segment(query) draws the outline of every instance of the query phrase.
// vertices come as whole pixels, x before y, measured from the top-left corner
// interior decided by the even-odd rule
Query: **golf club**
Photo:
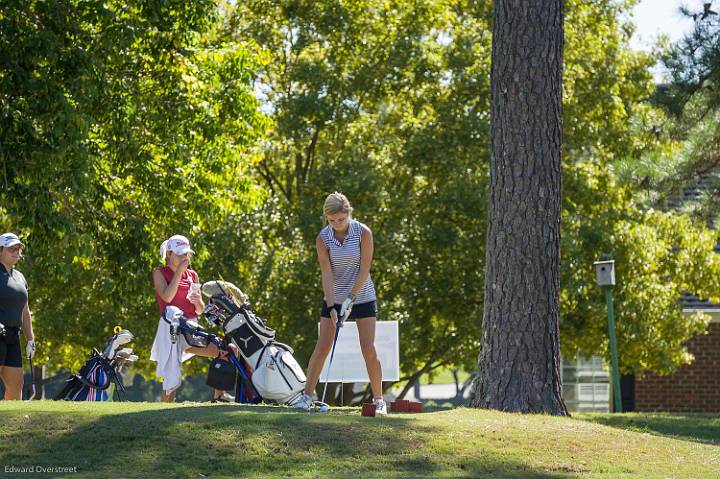
[[[328,406],[325,402],[326,395],[329,377],[330,377],[330,369],[332,365],[335,350],[339,334],[339,332],[343,325],[345,320],[349,317],[350,311],[346,311],[341,319],[338,315],[338,320],[336,324],[336,330],[331,351],[330,361],[329,362],[327,371],[325,384],[321,401],[323,405]],[[324,410],[321,406],[320,411],[325,413],[329,408]]]

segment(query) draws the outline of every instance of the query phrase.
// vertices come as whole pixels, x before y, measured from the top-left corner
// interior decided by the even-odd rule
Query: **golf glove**
[[[350,315],[354,304],[355,296],[353,293],[349,293],[348,296],[341,306],[340,313],[340,319],[343,323]]]
[[[334,323],[335,324],[341,323],[342,319],[336,309],[334,307],[330,309],[330,318]]]
[[[5,335],[6,331],[5,327],[3,323],[0,323],[0,337],[3,337]]]
[[[28,340],[26,346],[26,355],[28,359],[30,359],[34,358],[36,350],[36,345],[34,340]]]

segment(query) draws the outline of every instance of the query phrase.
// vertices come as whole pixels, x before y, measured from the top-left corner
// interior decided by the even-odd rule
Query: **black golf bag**
[[[235,344],[251,369],[251,380],[258,393],[267,401],[272,401],[282,404],[294,404],[300,397],[305,387],[306,377],[302,369],[293,356],[293,349],[288,345],[275,341],[275,330],[267,326],[264,320],[251,309],[245,295],[236,287],[230,283],[219,281],[211,281],[204,284],[202,288],[203,294],[209,298],[205,313],[208,320],[222,327],[225,333],[226,340]]]

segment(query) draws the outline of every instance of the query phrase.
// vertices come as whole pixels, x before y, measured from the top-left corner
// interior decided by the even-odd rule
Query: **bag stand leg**
[[[235,402],[240,404],[241,400],[241,395],[242,395],[244,391],[243,392],[242,382],[239,373],[240,372],[236,370],[236,376],[235,397]]]

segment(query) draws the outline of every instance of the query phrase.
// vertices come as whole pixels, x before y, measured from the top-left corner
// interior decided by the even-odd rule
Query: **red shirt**
[[[196,272],[192,270],[186,269],[182,274],[176,294],[170,303],[166,303],[156,291],[156,299],[159,305],[161,316],[164,312],[166,307],[170,305],[180,308],[183,312],[183,316],[189,319],[197,318],[197,314],[195,309],[195,305],[187,299],[187,295],[190,288],[190,284],[194,282],[199,282],[198,276]],[[168,284],[172,281],[175,273],[169,266],[163,266],[158,269]]]

